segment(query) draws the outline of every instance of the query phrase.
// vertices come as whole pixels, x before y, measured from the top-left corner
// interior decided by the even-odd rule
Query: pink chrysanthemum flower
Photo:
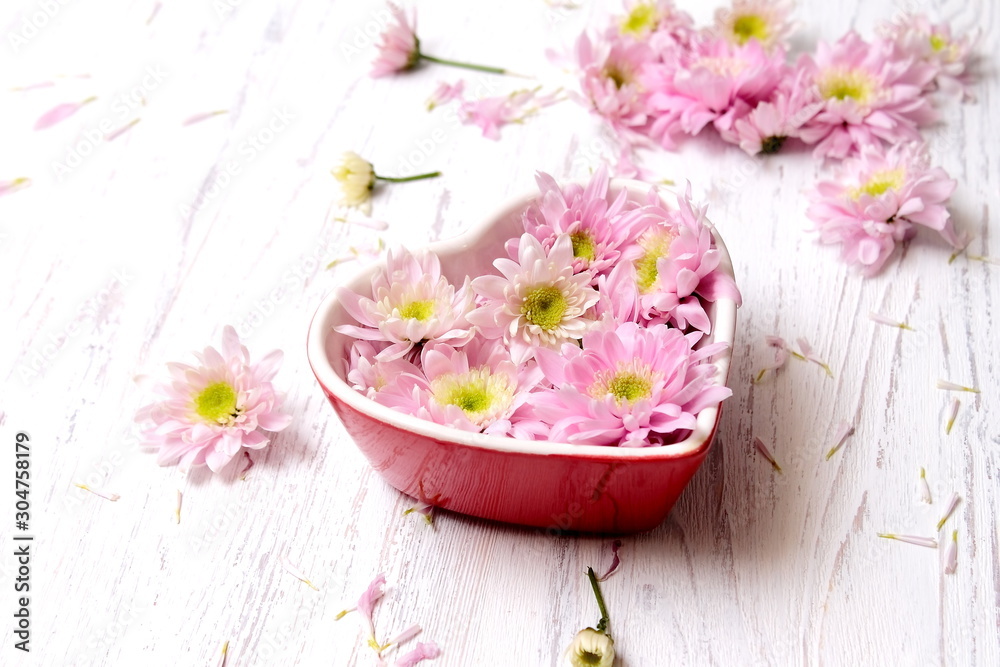
[[[453,345],[461,345],[471,337],[472,332],[466,316],[474,306],[474,298],[467,279],[461,288],[457,289],[442,275],[439,258],[429,251],[414,255],[403,249],[388,253],[386,267],[372,279],[372,297],[368,298],[345,289],[340,290],[340,299],[346,311],[363,326],[343,325],[336,327],[337,331],[362,340],[387,341],[392,344],[377,354],[380,361],[403,357],[417,345],[429,341],[448,342]]]
[[[798,64],[810,79],[813,95],[825,106],[801,129],[800,138],[807,143],[816,145],[814,156],[842,159],[864,146],[884,142],[891,145],[920,138],[918,128],[933,121],[936,116],[929,99],[922,94],[935,76],[935,67],[899,55],[893,43],[881,40],[869,44],[851,31],[832,46],[820,42],[815,58],[804,54]]]
[[[946,204],[957,184],[940,168],[929,168],[926,148],[921,144],[902,144],[884,152],[880,147],[865,148],[858,158],[846,160],[839,178],[835,181],[820,182],[810,197],[812,202],[807,212],[808,217],[815,222],[823,243],[840,244],[843,259],[849,263],[859,265],[865,275],[873,275],[880,270],[898,243],[912,237],[916,232],[914,225],[921,225],[936,231],[955,248],[962,247],[965,240],[954,228]]]
[[[600,275],[610,270],[618,261],[621,255],[620,248],[636,240],[639,228],[645,220],[644,210],[628,200],[628,192],[624,188],[613,201],[608,198],[609,177],[606,166],[602,165],[594,174],[586,187],[574,184],[561,187],[550,175],[540,172],[535,176],[541,194],[527,209],[523,218],[525,230],[540,241],[545,249],[551,249],[558,237],[568,234],[572,244],[575,272],[590,270],[594,281]],[[519,239],[512,239],[508,244],[508,252],[515,257]]]
[[[753,39],[768,49],[779,48],[786,51],[788,46],[787,40],[794,27],[789,17],[795,6],[791,0],[733,0],[732,7],[716,9],[713,32],[718,36],[738,45],[742,45]]]
[[[591,279],[589,272],[575,273],[572,241],[569,235],[559,236],[548,252],[536,238],[526,233],[519,240],[517,261],[500,257],[493,263],[503,276],[482,276],[472,281],[472,287],[481,300],[481,305],[468,315],[468,321],[477,326],[484,337],[491,339],[501,338],[507,344],[516,363],[521,363],[530,358],[537,347],[556,348],[567,340],[578,339],[594,324],[595,315],[591,310],[599,298],[598,292],[590,287]]]
[[[644,101],[643,88],[639,82],[639,75],[643,64],[652,60],[655,56],[649,45],[609,32],[594,42],[586,33],[580,36],[576,45],[576,57],[581,77],[582,103],[606,120],[615,132],[627,138],[631,133],[640,132],[647,122],[647,108]]]
[[[648,446],[670,440],[670,434],[693,430],[698,412],[731,396],[731,390],[712,381],[716,368],[705,360],[727,348],[724,343],[713,344],[694,351],[690,347],[701,337],[700,333],[685,335],[679,330],[663,326],[645,328],[633,323],[624,323],[612,330],[591,332],[584,336],[582,350],[574,344],[565,344],[560,351],[540,350],[537,356],[541,369],[555,389],[538,393],[532,401],[535,414],[553,427],[549,436],[551,441],[593,445]]]
[[[824,104],[812,99],[808,87],[803,85],[803,73],[801,69],[790,85],[779,88],[772,101],[762,102],[743,118],[736,120],[734,125],[740,147],[750,155],[777,153],[787,139],[799,136],[800,128],[821,110]]]
[[[381,36],[381,40],[378,46],[379,54],[372,66],[371,77],[383,77],[413,68],[420,61],[419,41],[415,33],[415,19],[411,20],[403,9],[390,2],[389,7],[393,20]]]
[[[531,438],[530,431],[517,426],[522,416],[515,414],[528,399],[530,393],[542,379],[541,373],[533,362],[526,366],[520,366],[513,361],[507,349],[498,342],[476,338],[463,348],[457,349],[445,344],[428,344],[421,352],[421,371],[397,376],[392,384],[376,394],[374,398],[379,403],[426,420],[466,431]]]
[[[711,322],[704,305],[725,297],[741,305],[741,295],[732,277],[718,268],[722,258],[706,222],[704,207],[697,208],[691,203],[689,185],[685,197],[678,196],[678,210],[669,210],[660,206],[658,210],[658,221],[648,227],[638,241],[639,251],[633,270],[628,275],[638,291],[638,307],[642,319],[655,323],[668,322],[682,329],[691,327],[710,334]]]
[[[924,14],[904,14],[903,16],[881,25],[878,30],[885,38],[894,42],[901,55],[933,66],[936,73],[932,83],[945,94],[972,99],[969,88],[972,78],[967,69],[976,35],[966,35],[958,39],[953,38],[950,26],[945,23],[935,24]]]
[[[647,104],[654,118],[649,130],[650,136],[666,148],[673,148],[678,134],[697,135],[709,122],[725,137],[736,143],[734,124],[760,102],[769,100],[786,73],[784,53],[780,48],[769,54],[759,42],[752,40],[739,46],[720,38],[702,37],[693,43],[690,50],[681,54],[679,58],[661,63],[646,64],[640,79],[649,93]]]
[[[147,446],[156,450],[159,465],[178,465],[185,470],[206,464],[214,472],[221,471],[243,448],[260,449],[269,444],[269,438],[257,430],[280,431],[289,425],[291,417],[279,410],[284,396],[275,390],[271,382],[281,363],[282,351],[273,351],[257,363],[251,364],[247,348],[242,346],[234,327],[226,326],[223,331],[221,352],[209,346],[197,356],[197,365],[177,363],[167,364],[171,380],[153,385],[153,391],[163,399],[143,407],[135,415],[135,421],[143,424],[143,438]]]
[[[347,379],[354,389],[364,394],[370,398],[374,398],[375,394],[393,383],[398,376],[405,374],[419,374],[419,370],[413,363],[404,357],[382,361],[377,358],[378,354],[390,345],[385,342],[360,340],[354,342],[351,348],[347,371]]]

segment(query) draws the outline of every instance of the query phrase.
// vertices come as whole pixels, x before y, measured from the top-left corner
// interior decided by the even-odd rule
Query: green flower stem
[[[389,182],[398,183],[407,182],[438,177],[441,175],[441,171],[436,171],[428,173],[405,177],[391,177],[374,174],[375,179]]]
[[[496,74],[508,74],[507,70],[500,68],[460,62],[434,57],[421,52],[417,55],[420,59],[439,64],[451,66]]]
[[[588,567],[587,574],[594,592],[601,613],[601,617],[597,625],[596,630],[606,634],[609,622],[609,616],[604,599],[599,586],[596,575],[592,567]]]

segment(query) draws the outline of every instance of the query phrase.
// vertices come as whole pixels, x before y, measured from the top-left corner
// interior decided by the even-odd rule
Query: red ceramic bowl
[[[650,529],[660,524],[705,458],[714,436],[720,415],[719,405],[701,411],[696,428],[685,441],[661,447],[621,448],[519,440],[460,431],[398,412],[368,399],[345,382],[350,338],[334,331],[333,326],[353,322],[332,292],[319,306],[308,332],[308,357],[315,376],[346,429],[372,466],[394,487],[408,495],[441,508],[488,519],[549,529],[553,533],[572,531],[627,533]],[[520,215],[533,197],[521,197],[503,208],[483,226],[454,239],[429,246],[441,259],[444,274],[456,285],[468,274],[479,275],[491,269],[492,259],[505,255],[503,242],[522,233]],[[714,332],[706,340],[733,343],[736,320],[736,304],[722,299],[709,307]],[[627,187],[635,199],[644,199],[650,185],[617,179],[611,183],[612,196]],[[355,291],[368,290],[377,267],[368,268],[345,284]],[[731,259],[717,232],[714,237],[723,256],[721,268],[732,274]],[[729,354],[716,360],[722,382],[729,376]]]

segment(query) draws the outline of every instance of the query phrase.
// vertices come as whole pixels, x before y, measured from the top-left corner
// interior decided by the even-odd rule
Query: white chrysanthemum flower
[[[375,181],[375,176],[373,166],[356,153],[349,151],[343,154],[339,165],[334,168],[331,173],[341,186],[342,194],[340,205],[350,207],[357,207],[370,211],[370,200]]]
[[[483,305],[468,315],[468,321],[479,327],[483,336],[489,339],[502,338],[511,350],[512,357],[518,365],[533,355],[534,348],[543,347],[555,349],[568,340],[580,339],[594,324],[596,316],[592,309],[599,299],[599,293],[590,286],[591,276],[588,270],[574,275],[574,256],[571,237],[566,234],[559,236],[548,253],[539,241],[529,234],[523,234],[518,245],[518,261],[502,258],[495,261],[494,265],[504,276],[483,276],[472,281],[472,288],[483,300]]]
[[[612,667],[615,658],[614,643],[611,637],[592,628],[585,628],[579,632],[564,653],[565,660],[573,667]]]

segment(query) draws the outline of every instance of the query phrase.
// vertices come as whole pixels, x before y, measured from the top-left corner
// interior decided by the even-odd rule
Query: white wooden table
[[[31,187],[0,198],[0,269],[3,291],[2,400],[1,591],[0,665],[208,665],[229,640],[229,665],[373,665],[358,617],[333,620],[382,571],[391,585],[375,616],[383,636],[418,622],[445,653],[434,665],[552,665],[575,632],[598,619],[584,569],[608,566],[611,538],[562,536],[441,513],[432,528],[403,511],[412,504],[373,473],[344,432],[305,364],[305,329],[318,303],[357,263],[326,271],[329,261],[376,242],[379,232],[333,221],[334,182],[328,172],[344,149],[357,150],[390,175],[406,166],[443,170],[441,180],[382,189],[374,199],[374,216],[390,224],[383,238],[413,246],[463,231],[505,198],[532,190],[535,169],[563,178],[584,176],[611,150],[598,122],[573,102],[561,103],[490,142],[443,110],[427,114],[422,103],[437,81],[463,76],[437,67],[375,82],[366,75],[382,4],[264,0],[158,4],[150,0],[62,4],[16,51],[8,35],[37,20],[45,2],[5,4],[0,21],[0,180],[30,176]],[[715,448],[666,522],[653,532],[624,538],[621,570],[604,584],[621,665],[1000,665],[1000,441],[997,356],[1000,267],[950,255],[943,243],[923,234],[878,278],[862,280],[808,234],[803,191],[822,173],[806,153],[754,162],[732,147],[705,138],[647,162],[665,178],[690,181],[729,244],[744,297],[728,402]],[[244,482],[236,465],[220,477],[198,470],[185,479],[137,448],[131,416],[147,398],[131,381],[218,340],[226,323],[235,324],[257,358],[279,346],[287,356],[277,380],[296,419],[257,459]],[[544,84],[563,80],[543,50],[570,43],[584,26],[619,5],[561,11],[536,0],[489,3],[419,2],[419,33],[429,52],[537,73]],[[943,124],[928,133],[936,161],[960,182],[951,207],[958,224],[976,235],[970,253],[999,257],[994,221],[1000,207],[996,61],[988,57],[976,104],[946,106]],[[31,435],[31,654],[14,651],[14,437],[19,430]],[[867,35],[906,4],[802,0],[800,47],[856,29]],[[991,0],[940,0],[925,7],[960,31],[980,26],[984,55],[1000,46],[1000,10]],[[756,386],[748,380],[769,358],[766,334],[809,338],[836,375],[793,360],[782,373]],[[884,531],[930,535],[951,491],[963,498],[936,551],[877,538]],[[942,427],[952,396],[935,388],[937,378],[978,386],[982,395],[966,394],[952,434]],[[31,132],[36,117],[57,103],[99,98],[53,129]],[[841,418],[857,424],[857,434],[828,462],[823,455]],[[959,534],[958,572],[943,574],[944,547],[954,527]],[[471,76],[483,93],[502,94],[525,81]],[[769,443],[785,472],[778,476],[751,448],[754,435]],[[916,333],[875,325],[869,310],[910,322]],[[919,502],[919,467],[926,467],[935,504]],[[283,555],[311,577],[318,593],[285,572]],[[121,495],[112,503],[73,487],[83,482]],[[216,109],[228,112],[185,128],[183,119]],[[714,8],[681,1],[704,24]],[[112,142],[94,135],[135,121]],[[173,516],[177,488],[185,491],[181,524]],[[52,87],[10,91],[50,79]]]

